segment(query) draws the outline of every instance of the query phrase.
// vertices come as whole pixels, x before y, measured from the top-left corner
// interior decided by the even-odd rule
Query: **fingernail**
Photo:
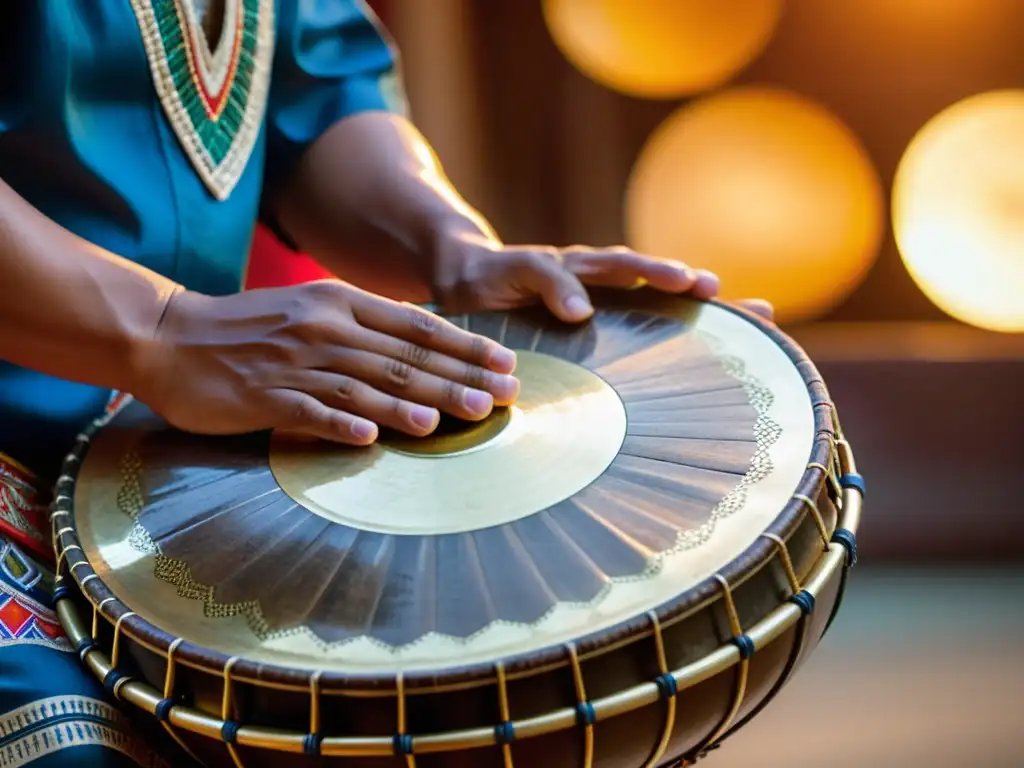
[[[700,294],[708,298],[713,298],[718,294],[720,287],[721,280],[715,273],[702,269],[697,272],[700,290]]]
[[[568,298],[565,303],[565,308],[570,317],[581,320],[590,316],[593,312],[593,308],[587,300],[577,295],[573,295]]]
[[[425,406],[415,405],[409,409],[408,419],[413,425],[421,429],[428,430],[433,430],[439,418],[439,414],[437,410]]]
[[[495,376],[493,380],[494,382],[495,396],[503,402],[510,402],[514,401],[518,394],[520,389],[520,381],[513,376],[503,375],[501,376]]]
[[[504,373],[511,373],[515,370],[517,359],[515,352],[504,347],[495,347],[491,353],[489,363],[491,367],[495,368]]]
[[[373,422],[363,419],[357,419],[352,422],[350,429],[352,433],[357,439],[364,440],[372,439],[376,436],[377,428]]]
[[[493,409],[493,397],[489,394],[485,392],[473,389],[466,389],[464,397],[464,403],[467,409],[472,413],[479,416],[485,416]]]

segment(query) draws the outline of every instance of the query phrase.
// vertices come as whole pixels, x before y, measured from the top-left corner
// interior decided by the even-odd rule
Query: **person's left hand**
[[[473,233],[447,236],[438,247],[434,292],[438,302],[446,313],[512,309],[541,301],[562,321],[574,323],[588,319],[594,311],[587,294],[587,287],[633,288],[645,284],[656,290],[676,294],[689,294],[698,299],[711,299],[718,295],[720,280],[713,272],[639,254],[625,247],[593,248],[574,246],[566,248],[532,245],[506,246],[484,235]],[[769,320],[774,316],[772,306],[765,300],[751,299],[737,303]]]

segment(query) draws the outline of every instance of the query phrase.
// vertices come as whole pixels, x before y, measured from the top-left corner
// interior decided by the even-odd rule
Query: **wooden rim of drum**
[[[74,493],[78,471],[89,449],[91,437],[103,428],[100,419],[79,436],[75,449],[66,458],[56,486],[52,511],[58,578],[63,579],[62,564],[69,570],[79,588],[94,608],[103,603],[102,618],[118,626],[121,634],[165,657],[175,641],[174,662],[222,677],[228,661],[232,661],[231,678],[273,688],[308,691],[312,675],[317,674],[320,693],[343,692],[350,695],[395,695],[396,683],[394,675],[354,674],[326,671],[320,673],[234,658],[176,638],[137,615],[106,587],[81,548],[74,517]],[[764,532],[786,541],[811,511],[799,497],[818,498],[828,478],[822,467],[830,467],[837,435],[834,408],[823,379],[804,351],[778,327],[741,307],[715,300],[706,302],[740,316],[777,344],[795,365],[809,393],[814,413],[814,437],[806,468],[793,496]],[[721,576],[733,590],[777,557],[780,550],[769,536],[762,536],[714,575],[647,613],[577,639],[573,644],[581,660],[605,654],[621,646],[650,636],[653,630],[650,614],[654,614],[662,627],[669,626],[722,597]],[[495,682],[499,664],[508,679],[527,677],[571,664],[565,645],[554,645],[529,654],[507,656],[496,661],[427,672],[413,671],[401,675],[405,691],[410,694],[484,685]],[[675,298],[643,289],[630,293],[634,303],[654,312]],[[595,292],[595,306],[621,304],[614,293]],[[68,517],[58,525],[55,518]]]

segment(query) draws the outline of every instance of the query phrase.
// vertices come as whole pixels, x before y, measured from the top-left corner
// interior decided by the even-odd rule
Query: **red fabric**
[[[253,242],[245,288],[250,289],[276,287],[296,284],[331,277],[330,273],[307,255],[294,252],[284,245],[266,229],[261,226],[257,228]]]
[[[290,285],[331,277],[331,273],[322,267],[307,255],[294,252],[279,241],[263,227],[258,226],[252,247],[248,272],[245,284],[246,289],[266,288]],[[388,0],[369,0],[369,5],[386,26],[389,22],[391,8]]]

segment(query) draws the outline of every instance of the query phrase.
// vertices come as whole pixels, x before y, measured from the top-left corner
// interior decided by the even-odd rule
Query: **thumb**
[[[547,308],[557,317],[564,322],[579,323],[593,316],[594,310],[584,286],[576,276],[565,267],[558,250],[550,248],[538,248],[521,251],[513,256],[516,262],[515,281],[523,288],[540,297]]]

